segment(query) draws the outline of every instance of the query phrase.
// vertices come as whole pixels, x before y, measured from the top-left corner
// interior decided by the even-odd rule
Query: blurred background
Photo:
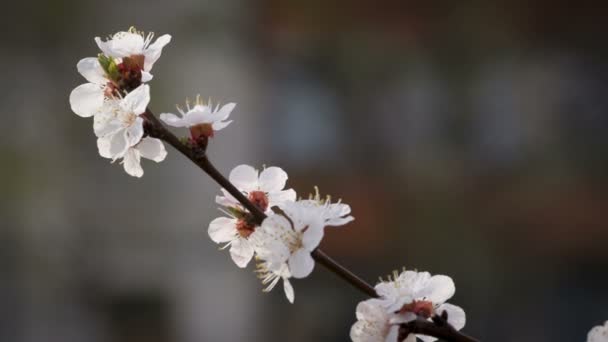
[[[0,55],[2,128],[0,141],[0,341],[92,342],[305,341],[347,341],[357,302],[366,298],[319,265],[308,279],[293,281],[297,300],[290,306],[279,287],[267,295],[251,269],[241,270],[207,236],[207,224],[220,214],[214,201],[219,187],[172,148],[162,165],[144,161],[145,176],[139,181],[97,155],[91,120],[78,118],[69,108],[68,94],[84,81],[76,71],[77,60],[99,53],[92,37],[108,35],[135,25],[138,29],[174,35],[153,71],[151,109],[164,113],[199,93],[222,103],[237,102],[233,124],[211,141],[210,157],[226,175],[237,164],[281,166],[290,174],[289,185],[305,196],[318,184],[322,192],[351,204],[356,220],[345,228],[329,230],[321,248],[371,282],[403,267],[452,276],[458,289],[452,301],[467,310],[466,332],[485,341],[584,341],[588,329],[608,319],[608,178],[608,62],[606,12],[596,5],[555,1],[495,1],[439,2],[422,6],[402,1],[325,0],[293,1],[68,1],[11,2],[1,15],[3,42]]]

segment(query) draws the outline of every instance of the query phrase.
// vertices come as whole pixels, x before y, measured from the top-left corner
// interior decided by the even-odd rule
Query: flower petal
[[[127,138],[124,130],[114,134],[108,136],[109,140],[108,154],[110,155],[113,160],[123,157],[127,151],[129,147]]]
[[[174,114],[170,113],[161,113],[160,115],[160,119],[168,125],[175,127],[186,127],[188,126],[184,119]]]
[[[324,229],[323,225],[317,222],[318,223],[309,223],[306,230],[302,235],[302,244],[305,249],[311,252],[318,247],[324,235]]]
[[[128,94],[120,101],[120,105],[123,110],[139,115],[145,112],[150,100],[150,87],[146,84],[142,84],[134,90]]]
[[[233,240],[231,245],[230,252],[232,259],[239,268],[245,268],[254,255],[254,250],[250,242],[243,238],[238,238]]]
[[[418,335],[415,336],[424,342],[433,342],[437,340],[437,338],[430,336],[418,334]]]
[[[71,93],[69,99],[71,108],[73,112],[82,117],[90,117],[97,113],[103,105],[104,99],[104,93],[102,88],[98,85],[91,83],[86,83],[75,88]]]
[[[122,122],[114,118],[114,114],[110,112],[104,112],[102,111],[94,116],[94,132],[97,137],[102,137],[115,134],[124,129]]]
[[[291,304],[293,304],[295,299],[295,295],[293,287],[290,282],[287,278],[283,278],[283,286],[284,292],[288,300]]]
[[[101,137],[97,139],[97,145],[100,156],[104,157],[105,158],[112,159],[111,148],[111,138],[113,137],[109,136],[111,137]]]
[[[137,117],[134,123],[125,130],[126,131],[128,143],[130,147],[134,146],[140,142],[144,134],[143,122],[143,118],[139,117]]]
[[[228,126],[232,121],[233,120],[228,120],[230,121],[217,121],[212,123],[212,127],[214,131],[218,131]]]
[[[248,165],[239,165],[230,172],[229,179],[236,187],[243,191],[252,191],[257,189],[258,183],[258,171],[252,167]]]
[[[156,61],[160,58],[162,51],[163,47],[167,45],[171,40],[171,35],[166,34],[157,38],[155,42],[149,46],[144,52],[144,71],[150,71]]]
[[[227,103],[217,112],[220,119],[221,120],[223,120],[227,118],[236,106],[236,103]]]
[[[110,39],[104,42],[98,37],[95,38],[96,43],[105,55],[118,58],[127,57],[133,55],[138,55],[143,53],[144,43],[144,39],[140,34],[129,32],[118,32]]]
[[[269,206],[270,207],[275,206],[279,206],[285,203],[286,202],[291,202],[295,201],[297,196],[296,192],[292,189],[287,189],[289,190],[285,190],[271,193],[268,194]]]
[[[77,70],[88,82],[93,83],[99,85],[104,85],[109,81],[105,76],[105,72],[99,62],[97,58],[92,57],[88,57],[80,60],[77,64]]]
[[[260,173],[259,178],[259,186],[262,191],[269,192],[277,192],[282,190],[285,186],[288,176],[285,171],[278,167],[270,167],[265,169]]]
[[[303,278],[307,276],[311,273],[314,268],[315,264],[314,260],[310,254],[310,252],[300,247],[295,253],[290,256],[288,261],[289,269],[291,273],[294,278]]]
[[[125,154],[123,158],[123,166],[125,171],[130,175],[136,177],[142,177],[144,172],[140,164],[140,156],[139,152],[135,149],[129,148]]]
[[[440,315],[444,311],[446,311],[448,315],[448,322],[457,330],[461,330],[465,326],[466,322],[466,316],[465,311],[460,307],[449,303],[445,303],[436,308],[436,313]]]
[[[453,280],[449,276],[441,275],[435,275],[430,278],[422,288],[415,292],[415,296],[418,298],[424,298],[436,304],[442,304],[453,296],[455,292],[455,286]]]
[[[161,140],[154,138],[147,137],[142,139],[136,147],[139,151],[142,157],[152,160],[158,163],[164,160],[167,154],[165,147]]]
[[[386,338],[383,340],[386,342],[393,342],[398,341],[399,331],[399,327],[397,326],[390,326]],[[399,342],[416,342],[416,338],[414,334],[410,334],[407,338]]]
[[[144,83],[151,81],[153,79],[153,75],[146,71],[142,71],[142,73],[141,82]]]
[[[237,233],[236,226],[236,220],[230,218],[224,217],[220,217],[215,219],[209,224],[208,233],[211,239],[216,243],[221,243],[228,242],[232,241],[235,237]]]

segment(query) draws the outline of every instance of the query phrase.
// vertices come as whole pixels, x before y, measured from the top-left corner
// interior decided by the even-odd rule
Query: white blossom
[[[102,157],[109,158],[113,160],[123,157],[129,148],[136,145],[142,138],[144,134],[143,119],[141,116],[145,111],[148,105],[150,98],[148,85],[141,85],[121,99],[113,99],[105,103],[102,111],[95,116],[94,125],[94,131],[98,138],[98,142],[99,152]]]
[[[243,268],[247,266],[247,265],[254,255],[254,248],[252,242],[250,242],[248,238],[254,230],[255,226],[244,219],[239,219],[232,217],[221,217],[213,220],[210,224],[208,229],[208,233],[211,239],[216,243],[227,243],[223,248],[230,247],[230,251],[231,257],[237,266]]]
[[[145,111],[150,99],[148,85],[142,85],[121,99],[111,99],[105,102],[102,110],[94,117],[94,130],[98,138],[97,143],[99,152],[102,157],[112,159],[112,161],[122,158],[122,163],[126,172],[131,176],[140,177],[144,174],[140,164],[142,157],[157,162],[163,161],[167,154],[163,143],[158,139],[149,137],[143,138],[144,134],[143,124],[144,120],[141,116]]]
[[[331,203],[331,199],[328,195],[326,198],[321,198],[318,188],[315,186],[315,195],[305,200],[300,200],[301,205],[309,208],[309,210],[317,210],[324,222],[324,226],[340,226],[348,223],[354,220],[354,217],[350,215],[351,211],[350,206],[339,201],[336,203]]]
[[[608,321],[607,321],[603,324],[605,325],[597,326],[593,327],[589,332],[587,338],[587,342],[608,342]]]
[[[453,281],[450,277],[443,275],[436,275],[432,276],[427,272],[404,271],[400,274],[394,274],[393,279],[379,283],[375,288],[380,299],[372,299],[379,305],[385,308],[387,313],[399,312],[390,321],[395,324],[408,322],[421,317],[430,320],[432,316],[446,312],[448,316],[448,321],[457,331],[464,327],[466,320],[465,312],[462,308],[445,302],[455,294],[455,286]],[[416,336],[426,342],[436,341],[436,338],[423,335]]]
[[[79,61],[77,65],[77,71],[89,82],[76,87],[71,93],[69,99],[70,105],[73,112],[82,117],[90,117],[98,113],[103,106],[107,91],[108,84],[112,84],[110,80],[100,64],[98,58],[88,57]]]
[[[292,189],[288,189],[284,190],[288,176],[286,172],[278,167],[269,167],[264,169],[260,172],[249,165],[239,165],[232,170],[229,175],[229,181],[263,211],[268,212],[272,207],[281,205],[286,202],[295,201],[296,197],[296,192]],[[223,196],[217,196],[215,201],[219,204],[228,207],[243,208],[238,201],[224,189],[222,189]]]
[[[385,308],[372,299],[361,302],[357,305],[356,312],[357,322],[351,328],[350,333],[350,337],[353,342],[397,342],[399,326],[391,323],[391,314],[387,313]],[[404,341],[409,342],[415,342],[415,336],[411,335]]]
[[[146,35],[142,32],[138,32],[133,27],[126,31],[122,31],[113,35],[104,41],[99,37],[95,38],[97,45],[106,56],[117,58],[123,58],[128,57],[136,60],[144,72],[148,73],[152,68],[155,62],[160,58],[163,47],[171,41],[171,36],[167,34],[161,36],[153,43],[151,43],[155,34],[151,33]],[[141,76],[149,80],[152,76]]]
[[[259,229],[254,233],[256,241],[256,249],[261,258],[272,263],[287,263],[291,275],[295,278],[304,278],[312,272],[315,263],[310,253],[320,244],[324,234],[324,227],[323,222],[317,211],[313,210],[299,202],[286,202],[280,207],[289,219],[281,214],[270,214],[263,222]]]
[[[235,107],[236,103],[229,103],[224,105],[220,108],[218,104],[214,109],[210,102],[206,105],[202,103],[198,95],[195,104],[192,109],[187,101],[186,111],[177,106],[177,109],[181,117],[171,113],[161,113],[159,118],[168,125],[175,127],[184,127],[189,128],[193,139],[197,139],[201,135],[208,137],[212,137],[214,133],[228,126],[232,121],[225,121]]]

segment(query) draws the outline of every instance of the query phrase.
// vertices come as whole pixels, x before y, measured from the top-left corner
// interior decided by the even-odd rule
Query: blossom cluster
[[[464,310],[457,306],[445,302],[455,294],[455,286],[453,281],[450,277],[443,275],[437,275],[431,276],[428,272],[404,271],[399,274],[395,272],[387,281],[383,281],[374,286],[379,298],[373,298],[359,303],[356,309],[357,322],[352,326],[350,335],[353,342],[364,342],[383,341],[392,342],[397,341],[399,325],[419,319],[430,320],[436,315],[447,314],[447,321],[457,330],[463,329],[466,321],[466,316]],[[436,341],[434,337],[410,334],[405,341],[410,342],[415,342],[417,337],[426,342]]]
[[[211,240],[229,251],[231,258],[238,267],[245,268],[254,260],[257,273],[265,287],[263,291],[271,291],[281,280],[287,301],[294,303],[295,295],[290,279],[300,279],[309,276],[315,268],[315,251],[321,243],[327,227],[340,227],[354,220],[350,206],[340,201],[332,202],[330,197],[321,197],[318,189],[306,199],[299,198],[295,190],[286,187],[288,176],[284,170],[275,166],[258,169],[248,165],[238,165],[229,174],[230,189],[221,189],[221,194],[215,199],[224,215],[211,221],[207,230]],[[94,40],[101,51],[97,57],[84,58],[77,63],[77,70],[88,81],[71,91],[69,100],[73,112],[82,117],[93,117],[93,130],[96,137],[99,155],[113,161],[120,160],[129,176],[142,177],[141,157],[160,163],[168,155],[161,139],[167,136],[151,134],[150,125],[160,125],[149,110],[151,70],[160,57],[163,49],[171,40],[171,35],[163,35],[153,42],[154,35],[142,33],[132,28],[113,35],[104,40],[98,37]],[[397,341],[399,325],[416,320],[430,320],[437,315],[447,315],[448,323],[459,330],[465,325],[465,312],[459,307],[445,302],[453,296],[455,287],[451,277],[440,275],[431,276],[428,272],[403,271],[376,285],[375,290],[378,296],[359,303],[356,310],[357,321],[351,329],[350,337],[355,342]],[[198,95],[193,103],[186,101],[185,108],[177,107],[178,114],[160,113],[160,120],[170,126],[189,129],[189,136],[182,143],[193,149],[206,149],[208,140],[231,123],[228,119],[237,104],[213,105],[211,101],[203,102]],[[434,341],[432,337],[417,335],[425,341]],[[416,335],[409,335],[405,341],[415,341]]]
[[[150,98],[150,87],[147,83],[154,77],[150,72],[153,66],[161,56],[162,50],[171,40],[171,36],[167,34],[161,36],[152,43],[154,33],[145,34],[132,28],[127,31],[121,31],[103,40],[99,36],[94,39],[101,52],[95,57],[88,57],[80,60],[77,64],[77,71],[88,81],[72,90],[69,100],[72,111],[82,117],[93,117],[94,127],[99,154],[103,157],[115,161],[121,159],[125,170],[131,176],[140,177],[144,174],[141,165],[141,157],[158,162],[164,161],[167,153],[161,140],[148,136],[145,131],[146,113]],[[215,110],[209,102],[206,106],[197,97],[197,102],[192,108],[187,103],[187,113],[178,108],[182,118],[170,113],[161,113],[161,120],[172,126],[189,128],[195,141],[213,136],[213,132],[226,127],[231,121],[225,121],[234,107],[233,102]]]
[[[208,234],[214,242],[224,244],[224,248],[230,247],[230,256],[237,266],[243,268],[255,257],[258,275],[266,286],[265,291],[271,291],[282,278],[285,295],[290,302],[294,303],[294,291],[289,278],[305,278],[313,271],[315,263],[311,254],[319,245],[323,237],[325,227],[343,225],[355,219],[350,215],[350,206],[342,203],[331,203],[329,198],[322,199],[317,191],[316,195],[304,200],[296,200],[296,192],[292,189],[284,189],[288,178],[287,173],[278,167],[264,168],[261,172],[248,165],[239,165],[230,172],[229,179],[255,206],[267,216],[261,224],[257,225],[253,216],[226,190],[222,188],[222,195],[216,197],[216,202],[221,205],[227,216],[215,219],[209,224]]]

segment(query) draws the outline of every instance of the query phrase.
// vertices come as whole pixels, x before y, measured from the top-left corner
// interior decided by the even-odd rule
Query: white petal
[[[252,167],[248,165],[239,165],[230,172],[229,179],[238,189],[249,192],[257,189],[258,181],[258,172]]]
[[[161,113],[160,115],[160,119],[168,125],[170,126],[177,127],[186,127],[188,126],[184,119],[174,114],[170,113]]]
[[[228,120],[230,121],[217,121],[212,124],[212,127],[214,131],[218,131],[228,126],[232,121],[233,120]]]
[[[125,154],[123,158],[123,162],[124,170],[130,175],[136,177],[142,177],[144,172],[140,164],[140,156],[139,152],[135,149],[129,148]]]
[[[290,282],[287,278],[283,278],[283,286],[284,292],[288,300],[291,304],[293,304],[295,299],[295,295],[294,290]]]
[[[425,342],[433,342],[437,340],[437,338],[430,336],[417,334],[416,337]]]
[[[237,235],[236,224],[236,220],[230,218],[224,217],[220,217],[213,220],[210,224],[208,229],[208,233],[211,239],[216,243],[220,243],[229,242],[233,240]]]
[[[108,153],[113,160],[120,158],[126,153],[129,147],[127,138],[124,130],[114,134],[108,136],[109,142]]]
[[[302,244],[305,249],[311,252],[316,248],[317,248],[321,241],[324,235],[324,227],[318,223],[309,223],[307,230],[303,233],[302,238]]]
[[[164,160],[167,154],[165,147],[161,140],[154,138],[147,137],[142,139],[136,147],[140,152],[142,157],[152,160],[156,162],[160,162]]]
[[[75,88],[71,93],[69,99],[71,108],[73,112],[82,117],[89,117],[95,115],[103,105],[104,99],[104,91],[100,86],[92,83],[86,83]]]
[[[144,39],[141,35],[129,32],[119,32],[110,39],[104,42],[98,37],[95,38],[96,43],[105,55],[118,58],[126,57],[143,53]]]
[[[109,81],[105,76],[105,72],[99,62],[97,58],[92,57],[88,57],[80,60],[77,64],[77,70],[88,82],[100,85],[104,85]]]
[[[111,137],[101,137],[97,139],[97,144],[98,150],[100,155],[105,158],[112,159],[112,155],[110,151],[111,147],[111,138],[113,137],[109,136]]]
[[[279,206],[285,203],[286,202],[291,202],[295,201],[297,196],[296,192],[292,189],[287,189],[289,190],[285,190],[277,192],[269,193],[268,195],[269,205],[270,207],[275,206]]]
[[[236,105],[236,103],[227,103],[219,110],[218,115],[221,121],[227,118],[235,107]]]
[[[146,71],[142,71],[142,73],[141,82],[144,83],[151,81],[153,79],[153,75]]]
[[[387,342],[394,342],[398,341],[399,331],[399,327],[397,326],[391,326],[389,329],[388,335],[386,337],[384,341]],[[411,334],[402,342],[416,342],[415,335]]]
[[[397,331],[397,335],[393,336],[389,336],[393,339],[392,340],[387,336],[386,342],[392,342],[397,341],[398,333],[398,328],[396,325],[395,327],[391,327],[391,329],[396,329]],[[402,341],[404,342],[416,342],[416,335],[414,334],[409,334],[405,340]]]
[[[417,319],[417,315],[411,312],[405,312],[407,313],[391,315],[390,322],[392,324],[398,324],[410,322]]]
[[[239,268],[245,268],[254,255],[254,249],[248,241],[243,238],[239,238],[234,240],[231,245],[230,252],[232,259]]]
[[[376,303],[378,302],[373,300],[369,300],[363,301],[358,304],[356,308],[356,316],[358,320],[376,320],[384,315],[383,311]]]
[[[466,316],[465,312],[461,307],[447,303],[445,303],[436,308],[436,312],[439,316],[444,311],[446,311],[448,315],[448,323],[452,325],[456,330],[461,330],[465,326],[466,322]]]
[[[233,207],[240,206],[240,203],[229,193],[224,189],[222,187],[221,191],[223,194],[223,196],[216,196],[216,203],[227,207]]]
[[[148,46],[148,47],[144,52],[145,59],[144,60],[144,71],[150,71],[156,61],[160,58],[162,51],[163,47],[167,45],[171,40],[171,36],[167,34],[158,37],[154,43]]]
[[[137,117],[134,123],[126,129],[127,138],[129,146],[130,147],[134,146],[140,142],[144,134],[143,122],[143,118],[139,117]]]
[[[278,167],[270,167],[265,169],[260,173],[259,178],[259,185],[261,190],[267,192],[277,192],[282,190],[285,186],[288,177],[287,173]]]
[[[100,49],[103,53],[103,54],[107,56],[111,56],[111,52],[112,52],[108,43],[109,42],[106,42],[102,41],[100,37],[95,37],[94,39],[96,43]]]
[[[392,282],[383,282],[375,285],[375,291],[380,297],[379,301],[383,307],[390,311],[390,310],[394,311],[400,309],[403,296],[400,296],[399,290],[397,288]],[[408,302],[412,300],[411,298],[407,298]]]
[[[314,268],[315,263],[314,260],[310,254],[310,252],[302,248],[301,248],[289,257],[289,269],[291,273],[294,278],[303,278],[307,276],[311,273]]]
[[[94,116],[94,132],[97,137],[102,137],[115,134],[124,129],[124,126],[120,120],[115,120],[112,113],[105,113],[101,112]]]
[[[139,115],[145,112],[150,100],[150,88],[148,84],[143,84],[128,94],[121,100],[120,105],[123,110]]]
[[[424,287],[415,293],[416,297],[420,298],[424,297],[425,299],[430,301],[435,304],[439,304],[443,303],[453,296],[455,292],[455,286],[453,280],[449,276],[441,275],[436,275],[429,278]]]

